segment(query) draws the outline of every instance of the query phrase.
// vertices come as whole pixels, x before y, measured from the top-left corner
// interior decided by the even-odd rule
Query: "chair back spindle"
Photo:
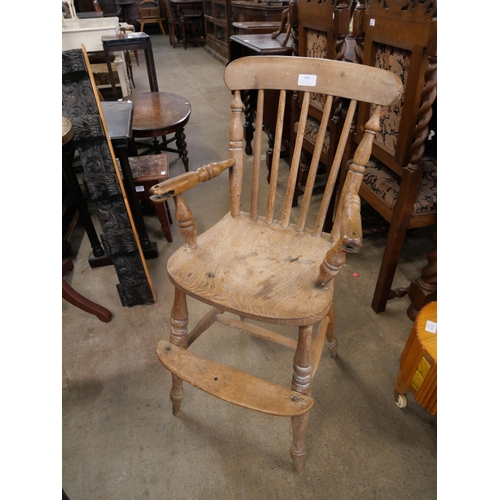
[[[304,105],[301,110],[296,136],[295,146],[293,150],[293,154],[290,166],[290,171],[284,208],[282,216],[282,226],[287,227],[289,223],[294,192],[298,174],[300,155],[304,138],[305,128],[308,114],[307,111],[309,104],[310,96],[310,92],[304,92],[303,101]]]
[[[313,235],[318,237],[322,232],[327,215],[330,202],[334,192],[335,185],[341,164],[343,155],[349,138],[350,130],[355,114],[357,104],[357,100],[351,100],[343,127],[337,149],[334,158],[325,189],[325,194],[322,200],[314,228]]]
[[[244,106],[241,98],[241,94],[239,90],[235,90],[233,100],[231,104],[231,109],[232,113],[230,127],[229,158],[233,160],[235,167],[229,170],[230,200],[231,212],[232,217],[238,217],[240,210],[240,201],[243,178],[243,124],[242,119]]]
[[[297,68],[297,81],[293,81],[294,76],[290,75],[290,82],[273,82],[271,77],[263,79],[261,74],[253,82],[253,90],[257,90],[256,125],[256,137],[250,184],[251,188],[249,213],[251,220],[257,220],[259,216],[259,204],[262,186],[260,180],[262,172],[261,167],[262,137],[260,133],[262,127],[266,90],[280,90],[280,97],[277,111],[275,145],[272,161],[266,208],[263,218],[267,224],[279,223],[281,227],[286,228],[291,224],[293,195],[296,184],[301,152],[306,131],[309,103],[313,92],[297,82],[303,75],[302,71],[319,73],[321,64],[312,62],[309,68]],[[337,98],[351,99],[341,133],[339,142],[331,164],[325,190],[311,232],[313,236],[320,237],[323,233],[324,223],[337,179],[353,121],[358,100],[349,87],[351,84],[344,84],[340,75],[331,75],[332,81],[323,81],[321,88],[314,88],[314,94],[321,90],[325,97],[323,112],[318,133],[318,140],[315,146],[302,201],[296,215],[295,231],[305,231],[313,197],[314,182],[316,178],[321,156],[321,146],[328,127],[332,108]],[[281,216],[275,214],[280,164],[280,152],[286,101],[286,91],[281,86],[301,89],[303,105],[297,128],[295,145],[291,160]],[[232,215],[236,218],[240,212],[241,189],[244,185],[243,172],[243,154],[241,149],[243,134],[241,119],[244,105],[241,100],[241,96],[236,84],[231,85],[237,70],[244,71],[236,61],[226,70],[226,82],[234,92],[230,156],[236,160],[230,174],[231,183]],[[375,135],[379,128],[378,122],[380,114],[379,109],[367,123],[364,138],[350,170],[342,198],[357,206],[356,194],[361,182],[364,165],[368,160]],[[341,221],[344,201],[339,206],[335,224],[332,228],[330,238],[332,242],[341,241],[343,250],[349,252],[358,251],[361,245],[360,232],[354,239],[352,235],[343,234]],[[245,88],[250,86],[247,80]],[[274,57],[277,62],[281,57]],[[391,76],[391,84],[395,83]]]
[[[264,92],[263,88],[258,90],[256,123],[255,124],[256,131],[255,136],[255,146],[253,164],[251,203],[250,214],[252,220],[256,220],[258,213],[259,191],[261,164],[261,152],[262,130],[263,121],[264,99]]]
[[[278,173],[283,132],[284,118],[286,103],[286,90],[280,90],[280,95],[278,105],[274,145],[275,145],[273,153],[270,176],[268,202],[266,214],[266,221],[268,224],[272,222],[274,218],[274,211],[278,178]]]

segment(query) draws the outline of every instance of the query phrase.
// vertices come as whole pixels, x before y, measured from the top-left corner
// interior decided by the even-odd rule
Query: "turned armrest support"
[[[344,198],[341,216],[342,218],[340,228],[340,241],[342,250],[348,253],[357,253],[361,250],[362,242],[361,204],[359,195],[354,192],[348,192]]]
[[[338,274],[346,259],[346,253],[358,253],[362,245],[362,231],[360,198],[356,191],[349,191],[344,195],[342,205],[339,238],[331,249],[327,252],[319,270],[318,278],[316,284],[319,287],[324,287]]]
[[[201,167],[194,172],[188,172],[167,180],[161,183],[154,185],[150,190],[150,198],[153,203],[162,203],[173,197],[176,206],[175,217],[181,233],[185,239],[189,248],[197,248],[196,224],[191,211],[185,202],[182,193],[196,186],[201,182],[205,182],[216,177],[228,168],[233,166],[235,162],[234,158],[225,161],[213,163]]]
[[[221,174],[226,169],[233,166],[235,162],[233,158],[225,161],[212,163],[199,168],[194,172],[188,172],[169,179],[153,186],[150,190],[150,198],[152,202],[157,203],[163,202],[170,198],[177,196],[196,186],[201,182],[205,182],[214,178]]]
[[[377,105],[365,126],[365,131],[362,139],[354,154],[353,161],[349,165],[341,196],[337,213],[331,234],[331,240],[335,245],[326,253],[325,258],[320,268],[316,285],[324,288],[338,273],[346,258],[346,253],[357,253],[361,249],[362,239],[361,207],[358,193],[365,171],[365,167],[371,155],[375,134],[380,128],[380,118],[382,106]]]

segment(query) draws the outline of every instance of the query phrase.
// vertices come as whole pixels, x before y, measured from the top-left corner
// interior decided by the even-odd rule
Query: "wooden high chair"
[[[225,71],[225,83],[234,94],[230,130],[229,157],[226,161],[212,163],[153,186],[151,200],[159,203],[173,196],[176,206],[176,220],[187,243],[170,257],[166,271],[176,290],[172,310],[170,341],[158,341],[157,355],[164,366],[172,372],[173,386],[170,394],[174,415],[179,415],[183,396],[183,380],[225,401],[271,415],[292,417],[293,439],[290,451],[296,474],[302,470],[306,453],[305,434],[309,416],[314,400],[311,395],[311,384],[320,360],[324,341],[334,357],[337,345],[334,335],[333,280],[345,260],[345,254],[359,252],[361,245],[360,201],[357,194],[366,163],[370,156],[374,134],[379,128],[381,108],[398,99],[402,87],[398,78],[390,72],[364,66],[323,59],[296,57],[256,56],[237,59],[228,65]],[[192,353],[188,347],[216,321],[260,338],[292,349],[295,354],[290,359],[292,378],[290,389]],[[319,135],[324,136],[327,127],[334,96],[350,99],[351,103],[322,203],[313,226],[305,227],[323,136],[317,141],[309,176],[296,223],[292,223],[292,204],[311,92],[326,94]],[[198,237],[193,217],[183,198],[184,192],[219,175],[229,168],[230,211],[217,223]],[[357,101],[374,102],[375,108],[350,168],[331,234],[322,233],[322,228],[356,106]],[[278,171],[287,90],[303,92],[303,103],[281,218],[275,218]],[[265,94],[269,89],[280,92],[274,153],[267,200],[259,201],[260,177],[268,172],[265,166],[261,169],[262,124]],[[243,113],[242,90],[258,90],[254,161],[250,180],[243,177]],[[188,333],[187,295],[211,306],[211,311]],[[250,322],[254,321],[299,328],[297,340],[265,329]],[[240,197],[244,186],[252,190],[249,211],[240,210]],[[259,215],[260,205],[266,209],[264,215]]]

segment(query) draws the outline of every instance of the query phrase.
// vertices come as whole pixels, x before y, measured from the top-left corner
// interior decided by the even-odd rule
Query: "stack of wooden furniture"
[[[183,380],[227,402],[276,416],[291,417],[293,436],[290,452],[296,474],[302,470],[306,453],[305,437],[310,411],[314,403],[312,396],[312,381],[319,365],[325,340],[333,357],[338,346],[334,336],[333,280],[344,263],[347,253],[358,253],[361,243],[361,221],[358,191],[365,165],[370,157],[374,134],[379,128],[382,107],[393,103],[400,97],[402,86],[398,78],[390,72],[370,67],[317,58],[256,56],[237,59],[227,66],[224,79],[233,96],[228,160],[207,164],[196,171],[179,175],[152,188],[152,200],[159,202],[174,197],[176,209],[176,220],[187,243],[171,256],[167,265],[168,276],[175,288],[170,324],[170,341],[158,341],[157,354],[161,362],[172,374],[171,397],[174,415],[179,415],[184,394]],[[325,111],[320,122],[320,131],[326,131],[330,117],[329,110],[336,95],[351,101],[339,144],[339,154],[334,163],[322,203],[313,226],[305,227],[321,146],[318,142],[297,221],[291,219],[292,204],[310,101],[312,93],[326,94]],[[192,352],[188,347],[216,321],[262,339],[290,348],[289,368],[292,378],[290,389],[254,375],[260,368],[252,366],[252,373],[232,368]],[[276,141],[267,196],[259,188],[265,169],[261,169],[261,128],[257,126],[253,167],[244,171],[242,91],[250,89],[258,92],[256,124],[262,124],[265,96],[270,89],[280,94],[276,123]],[[229,174],[231,211],[211,228],[197,237],[194,218],[183,197],[184,192],[221,174],[228,168]],[[333,186],[358,101],[374,103],[374,113],[365,125],[365,134],[350,165],[331,235],[322,232]],[[276,216],[278,172],[287,91],[301,92],[303,103],[297,131],[296,146],[292,160],[282,214]],[[187,295],[213,307],[189,333],[188,326]],[[298,340],[258,326],[254,321],[298,328]],[[237,342],[238,349],[253,349],[257,344]],[[249,198],[242,196],[243,186],[251,190]],[[248,206],[240,206],[242,199],[250,199]]]
[[[128,106],[133,107],[133,117],[130,126],[131,132],[126,134],[129,140],[122,146],[128,150],[121,155],[121,163],[129,168],[124,170],[124,174],[130,171],[129,188],[139,200],[144,201],[151,186],[156,183],[168,178],[169,164],[167,154],[155,154],[161,152],[160,148],[170,151],[178,152],[184,163],[187,172],[188,162],[184,131],[184,126],[189,119],[191,108],[189,102],[181,96],[163,92],[159,92],[152,46],[149,36],[144,33],[134,33],[133,35],[123,34],[116,37],[103,37],[103,45],[106,58],[109,65],[110,55],[113,51],[126,50],[143,50],[146,61],[151,93],[135,93],[122,102],[106,103],[107,107],[114,106]],[[170,216],[167,203],[161,206],[155,206],[155,211],[166,239],[171,243]],[[155,143],[139,156],[137,149],[137,143],[133,141],[139,137],[154,137]],[[175,139],[180,149],[171,149],[166,145]],[[168,140],[165,136],[170,133],[175,133],[174,137]],[[163,135],[163,144],[155,138]],[[147,239],[146,229],[142,226],[144,238]],[[148,153],[156,153],[152,156]]]
[[[384,109],[381,131],[376,134],[372,155],[360,189],[360,194],[390,225],[385,248],[372,301],[372,307],[375,312],[384,311],[388,300],[397,295],[391,289],[407,229],[436,225],[437,218],[437,163],[435,141],[428,140],[435,119],[437,88],[437,5],[435,1],[425,0],[414,3],[412,8],[407,8],[408,2],[401,0],[388,0],[383,3],[367,0],[360,0],[354,13],[353,32],[356,42],[355,52],[356,58],[355,63],[383,68],[396,74],[404,84],[404,92],[399,102]],[[345,158],[344,172],[347,172],[347,160],[353,156],[350,149],[361,142],[364,132],[364,124],[371,110],[369,105],[360,105],[356,124]]]
[[[239,0],[203,0],[203,6],[205,23],[206,41],[205,49],[225,65],[234,58],[230,52],[230,37],[234,34],[247,34],[251,35],[274,32],[279,25],[282,13],[288,6],[288,0],[283,0],[275,2],[267,1]],[[269,22],[275,23],[270,27]]]
[[[226,65],[230,58],[229,49],[229,40],[231,33],[231,5],[230,0],[203,0],[203,7],[205,27],[206,43],[205,48],[214,58]]]
[[[205,32],[202,0],[166,0],[167,17],[169,26],[170,45],[174,48],[178,46],[183,46],[186,50],[189,43],[196,46],[205,42]]]

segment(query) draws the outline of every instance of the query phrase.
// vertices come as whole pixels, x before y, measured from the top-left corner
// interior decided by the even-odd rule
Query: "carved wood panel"
[[[140,254],[115,170],[112,154],[102,123],[97,103],[81,48],[62,52],[62,114],[72,122],[75,134],[67,146],[78,150],[83,169],[90,202],[95,204],[96,212],[103,233],[101,237],[106,255],[112,259],[119,281],[117,288],[123,306],[154,303],[154,293],[148,281],[145,266]]]

